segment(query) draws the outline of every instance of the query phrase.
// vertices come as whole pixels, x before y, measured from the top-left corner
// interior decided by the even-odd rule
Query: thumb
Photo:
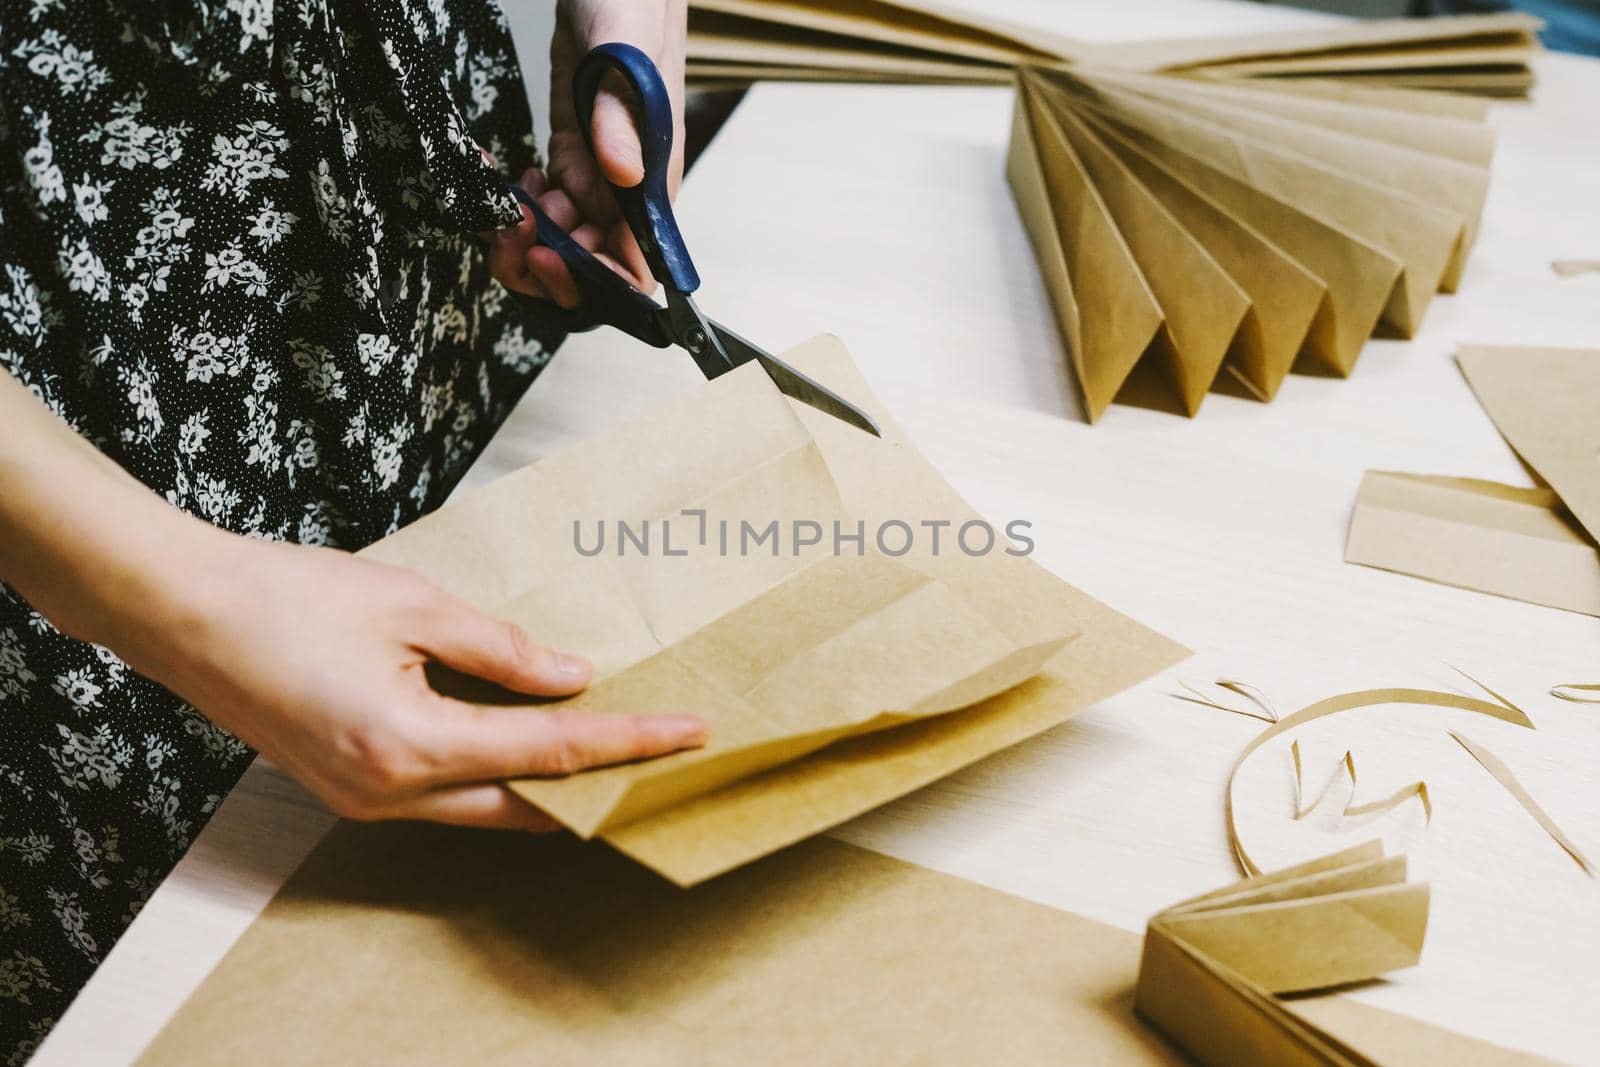
[[[618,91],[620,80],[614,74],[608,76],[596,98],[591,119],[591,134],[595,157],[603,176],[615,186],[630,188],[639,184],[644,178],[644,166],[640,139],[631,111]]]
[[[592,679],[593,665],[584,657],[554,650],[535,641],[521,626],[488,615],[463,602],[453,601],[435,620],[426,639],[417,643],[422,651],[448,667],[484,679],[520,693],[541,696],[566,696],[584,689]]]

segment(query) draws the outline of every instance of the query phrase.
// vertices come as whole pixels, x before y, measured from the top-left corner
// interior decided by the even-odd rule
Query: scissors
[[[592,154],[592,111],[601,80],[608,71],[617,70],[635,91],[644,165],[644,179],[633,188],[610,187],[655,279],[663,286],[667,306],[663,307],[615,273],[551,220],[522,188],[512,185],[510,191],[535,216],[537,240],[558,253],[575,279],[581,297],[578,309],[565,313],[568,330],[579,331],[611,325],[656,348],[680,346],[689,352],[707,379],[713,379],[745,363],[757,361],[781,392],[876,436],[882,436],[870,416],[817,381],[701,313],[691,295],[701,284],[672,212],[667,186],[673,127],[670,99],[659,70],[641,50],[623,43],[607,43],[592,49],[577,66],[573,80],[573,98],[580,128]]]

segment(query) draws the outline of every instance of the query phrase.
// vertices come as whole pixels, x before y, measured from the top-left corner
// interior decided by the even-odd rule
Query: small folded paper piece
[[[1276,995],[1334,988],[1371,979],[1418,963],[1426,929],[1430,893],[1426,884],[1407,884],[1404,856],[1385,859],[1377,841],[1254,878],[1181,903],[1153,917],[1148,925],[1137,985],[1135,1010],[1201,1063],[1218,1067],[1248,1063],[1284,1065],[1369,1065],[1376,1061],[1292,1011]]]
[[[606,850],[556,834],[532,837],[419,825],[345,823],[335,827],[143,1053],[143,1067],[214,1064],[340,1067],[351,1063],[517,1065],[742,1065],[756,1063],[953,1063],[1175,1065],[1191,1062],[1129,1010],[1140,960],[1140,935],[834,841],[817,838],[684,893]],[[1545,1062],[1336,995],[1283,1002],[1292,1012],[1375,1062],[1517,1067]],[[1366,965],[1402,956],[1411,930],[1389,924],[1395,909],[1372,908],[1391,945],[1373,949],[1372,931],[1350,931]],[[1322,911],[1336,925],[1365,912],[1359,901]],[[1301,960],[1293,977],[1318,979],[1322,963]],[[1230,1019],[1257,1009],[1226,1003]]]
[[[1461,345],[1457,354],[1459,365],[1478,400],[1505,439],[1528,466],[1558,494],[1562,502],[1595,541],[1600,541],[1600,417],[1600,349]]]
[[[1003,80],[1006,69],[1023,63],[1090,63],[1148,73],[1167,72],[1234,79],[1337,80],[1365,86],[1428,88],[1496,95],[1523,95],[1532,85],[1531,57],[1538,51],[1538,20],[1526,15],[1478,15],[1447,18],[1365,20],[1282,33],[1095,44],[998,18],[971,4],[958,6],[924,0],[691,0],[687,49],[690,78],[890,80],[910,81]]]
[[[513,790],[584,837],[597,836],[680,885],[699,882],[853,817],[1040,731],[1182,659],[1184,650],[1061,582],[1030,559],[1008,554],[1002,541],[917,454],[876,403],[837,340],[825,336],[785,356],[871,413],[885,429],[881,441],[783,396],[753,363],[631,422],[471,493],[366,550],[371,558],[417,570],[465,600],[523,625],[543,643],[588,654],[596,663],[596,684],[557,706],[579,711],[679,711],[702,715],[711,727],[705,748],[560,778],[512,781]],[[439,671],[434,684],[452,695],[511,713],[552,705]],[[957,546],[985,541],[971,523],[990,529],[999,544],[979,556]],[[928,535],[928,524],[942,524],[943,544]]]
[[[1561,683],[1552,687],[1548,693],[1555,698],[1572,703],[1600,704],[1600,683]]]
[[[1060,323],[1088,418],[1097,420],[1116,398],[1194,414],[1223,373],[1261,400],[1272,399],[1292,367],[1347,376],[1376,328],[1408,336],[1417,329],[1434,292],[1454,290],[1477,231],[1488,185],[1492,132],[1479,121],[1323,94],[1279,91],[1277,82],[1222,82],[1148,75],[1083,64],[1067,69],[1021,68],[1007,172]]]
[[[1571,517],[1554,491],[1541,488],[1521,488],[1474,479],[1369,470],[1360,485],[1346,543],[1345,561],[1546,606],[1600,617],[1600,550]]]

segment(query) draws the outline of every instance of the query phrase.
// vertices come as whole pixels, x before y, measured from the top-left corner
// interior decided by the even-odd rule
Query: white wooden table
[[[680,219],[704,279],[703,307],[773,348],[827,329],[844,337],[871,382],[934,463],[984,513],[1034,522],[1039,559],[1065,578],[1195,649],[1193,660],[1041,737],[843,828],[841,838],[1135,930],[1160,906],[1235,878],[1224,835],[1221,791],[1229,764],[1259,723],[1172,700],[1176,679],[1245,678],[1289,710],[1344,690],[1393,685],[1456,686],[1458,664],[1523,704],[1539,731],[1390,708],[1302,733],[1317,788],[1348,745],[1361,763],[1361,795],[1374,797],[1421,776],[1430,783],[1437,813],[1429,826],[1413,805],[1351,827],[1324,816],[1291,822],[1287,757],[1280,747],[1260,752],[1244,785],[1245,831],[1265,866],[1313,854],[1374,832],[1411,853],[1436,890],[1424,965],[1360,994],[1364,999],[1506,1045],[1574,1062],[1600,1062],[1600,891],[1450,739],[1440,724],[1460,727],[1499,753],[1583,848],[1600,857],[1600,711],[1549,699],[1551,683],[1600,680],[1600,621],[1342,564],[1343,531],[1362,471],[1377,467],[1526,481],[1518,465],[1470,396],[1449,354],[1457,341],[1600,345],[1600,274],[1557,279],[1550,259],[1600,257],[1600,63],[1552,54],[1539,62],[1538,103],[1495,109],[1501,145],[1481,239],[1458,295],[1436,299],[1416,340],[1371,342],[1350,381],[1293,377],[1270,406],[1213,395],[1196,421],[1117,406],[1093,429],[1079,421],[1055,324],[1001,171],[1011,102],[1003,89],[772,85],[755,88],[701,162],[680,197]],[[297,785],[258,762],[148,905],[39,1053],[39,1066],[128,1063],[225,952],[332,821]],[[482,483],[698,382],[690,359],[643,349],[618,335],[592,334],[570,342],[535,386],[471,476]],[[1302,22],[1313,16],[1237,3],[1125,0],[1117,5],[1011,0],[1011,14],[1091,38],[1229,32]]]

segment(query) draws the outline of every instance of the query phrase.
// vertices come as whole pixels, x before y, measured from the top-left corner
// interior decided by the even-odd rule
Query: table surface
[[[1163,905],[1236,878],[1225,838],[1221,795],[1230,763],[1261,724],[1172,699],[1178,680],[1247,679],[1289,710],[1342,691],[1389,686],[1462,687],[1457,665],[1523,704],[1538,731],[1390,707],[1301,731],[1314,789],[1349,747],[1359,762],[1363,800],[1424,777],[1435,801],[1431,824],[1410,804],[1375,819],[1289,818],[1289,760],[1281,747],[1263,749],[1242,781],[1242,827],[1263,866],[1284,863],[1378,833],[1435,886],[1424,963],[1360,993],[1362,999],[1502,1044],[1577,1063],[1600,1055],[1593,992],[1600,987],[1600,890],[1440,728],[1457,725],[1500,754],[1582,848],[1600,853],[1600,712],[1546,696],[1552,683],[1600,680],[1600,621],[1343,564],[1342,543],[1357,485],[1369,467],[1470,475],[1526,484],[1526,476],[1471,397],[1450,355],[1458,342],[1600,345],[1600,274],[1556,278],[1551,259],[1600,257],[1600,138],[1592,136],[1600,63],[1556,54],[1540,59],[1537,103],[1495,108],[1500,146],[1481,238],[1457,295],[1437,298],[1415,340],[1370,342],[1350,380],[1293,376],[1271,406],[1214,394],[1196,420],[1117,406],[1093,429],[1080,420],[1057,327],[1002,173],[1011,102],[1006,89],[760,85],[734,115],[683,188],[679,216],[703,276],[706,311],[777,349],[824,330],[842,335],[868,379],[933,463],[986,515],[1033,522],[1039,560],[1068,580],[1196,650],[1193,659],[1041,736],[835,831],[846,840],[1134,930]],[[333,819],[295,784],[258,761],[113,951],[37,1056],[37,1065],[129,1063],[243,931]],[[571,340],[537,382],[468,479],[479,485],[699,382],[691,362],[604,331]],[[1127,0],[1117,5],[1010,0],[1008,14],[1090,38],[1233,32],[1304,23],[1316,15],[1215,0]]]

